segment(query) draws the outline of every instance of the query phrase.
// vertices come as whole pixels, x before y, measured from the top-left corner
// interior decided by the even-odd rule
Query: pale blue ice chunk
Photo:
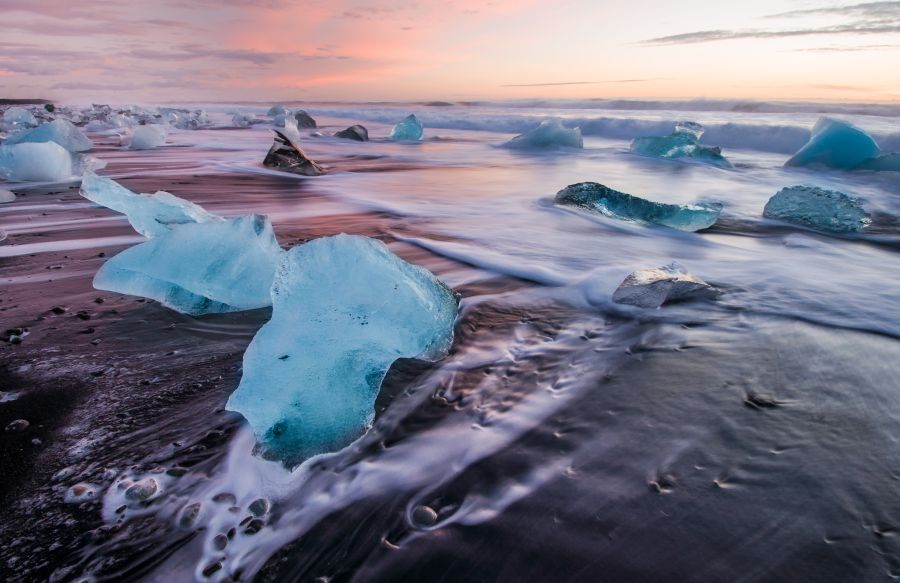
[[[255,114],[247,112],[238,112],[233,115],[232,122],[235,127],[249,127],[254,124],[259,122]]]
[[[657,203],[609,188],[601,184],[592,182],[585,182],[568,186],[557,193],[555,200],[556,204],[580,208],[621,220],[656,224],[684,231],[695,231],[711,227],[716,222],[723,206],[718,203],[700,203],[684,205]]]
[[[4,142],[5,146],[22,143],[33,143],[54,142],[71,152],[82,152],[89,151],[93,146],[92,141],[73,124],[67,120],[59,118],[35,128],[18,134],[11,137]]]
[[[178,225],[222,221],[222,218],[207,211],[200,206],[163,191],[150,195],[136,194],[111,179],[99,176],[91,172],[86,172],[82,180],[81,195],[91,201],[127,216],[129,222],[137,232],[147,237],[155,237],[163,235]]]
[[[4,203],[13,202],[16,198],[15,194],[8,190],[0,188],[0,203]]]
[[[504,147],[516,149],[556,149],[562,147],[583,149],[583,139],[579,128],[567,128],[558,120],[544,120],[537,128],[515,137],[503,144]]]
[[[370,238],[343,234],[314,240],[289,250],[279,267],[272,291],[272,319],[260,329],[244,354],[242,380],[225,407],[245,416],[266,454],[292,465],[319,453],[339,450],[364,433],[372,423],[374,401],[389,367],[397,358],[415,358],[434,361],[446,356],[452,344],[458,301],[456,294],[428,271],[399,259],[381,242]]]
[[[12,181],[24,181],[55,182],[69,180],[73,175],[73,162],[70,152],[55,142],[46,142],[38,143],[28,142],[14,145],[0,145],[0,176]]]
[[[94,288],[154,299],[173,310],[192,315],[229,312],[265,307],[271,304],[270,290],[276,269],[284,252],[277,243],[270,221],[263,215],[248,215],[226,220],[179,225],[150,240],[127,249],[106,262],[95,275]]]
[[[160,125],[140,125],[134,128],[129,145],[129,149],[136,150],[144,150],[156,148],[165,145],[167,132]]]
[[[785,163],[785,166],[795,166],[818,165],[839,169],[851,169],[871,158],[878,156],[880,152],[879,148],[874,139],[862,130],[845,121],[824,117],[818,120],[813,129],[809,141]]]
[[[423,135],[424,126],[413,113],[405,118],[394,126],[390,135],[391,140],[404,141],[420,141]]]
[[[781,190],[772,197],[765,206],[763,216],[805,226],[814,229],[833,232],[853,232],[862,230],[871,223],[869,216],[858,199],[841,192],[827,190],[812,186],[793,186]]]
[[[267,112],[267,116],[270,117],[284,116],[287,112],[287,109],[283,105],[279,104],[271,107]]]
[[[634,140],[631,145],[631,150],[636,153],[645,156],[669,159],[688,158],[700,161],[709,164],[725,167],[731,167],[731,163],[722,156],[720,147],[714,146],[705,146],[700,144],[699,140],[704,130],[699,123],[686,121],[677,123],[674,132],[668,136],[641,137]]]
[[[2,121],[4,126],[16,128],[29,127],[37,126],[38,122],[34,115],[29,110],[22,107],[11,107],[3,113]]]

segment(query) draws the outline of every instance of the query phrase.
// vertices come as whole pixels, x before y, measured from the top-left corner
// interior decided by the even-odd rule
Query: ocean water
[[[2,463],[19,468],[3,493],[2,560],[21,580],[274,581],[874,581],[900,578],[900,448],[900,173],[848,172],[782,167],[822,114],[847,119],[872,134],[886,152],[900,150],[900,106],[715,102],[621,102],[616,101],[419,104],[302,103],[326,136],[301,130],[301,146],[331,172],[316,178],[290,176],[261,167],[272,137],[268,124],[230,128],[235,110],[264,114],[270,104],[188,104],[209,110],[214,127],[193,131],[171,130],[164,149],[124,151],[115,134],[96,134],[94,155],[109,162],[104,173],[143,193],[164,189],[221,215],[267,213],[283,246],[345,231],[381,238],[400,256],[431,270],[463,296],[453,352],[440,363],[397,362],[382,388],[373,429],[351,446],[292,470],[254,457],[252,437],[239,418],[221,410],[240,377],[240,355],[269,311],[189,318],[135,298],[93,291],[89,281],[104,258],[140,240],[123,219],[78,197],[72,185],[5,184],[21,197],[0,207],[0,226],[10,237],[0,249],[0,311],[8,327],[28,327],[24,343],[0,350],[3,423],[30,414],[41,445],[8,435]],[[666,203],[721,202],[725,207],[717,225],[695,234],[624,222],[555,207],[552,196],[565,186],[585,180]],[[762,218],[763,206],[781,187],[810,184],[860,197],[874,224],[860,235],[828,235]],[[612,292],[630,272],[674,262],[724,291],[717,300],[681,303],[650,311],[611,303]],[[638,157],[627,149],[633,137],[668,134],[681,119],[704,124],[703,144],[720,146],[734,168]],[[512,151],[498,145],[552,116],[583,130],[584,150]],[[390,127],[411,112],[426,125],[421,143],[391,143]],[[124,485],[152,478],[159,491],[145,502],[126,499]],[[328,137],[355,122],[367,126],[371,140],[364,143]],[[96,490],[92,500],[65,504],[66,491],[83,482]],[[68,309],[62,316],[47,312],[56,303]]]

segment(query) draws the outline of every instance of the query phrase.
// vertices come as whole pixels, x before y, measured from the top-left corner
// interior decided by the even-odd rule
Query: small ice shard
[[[818,165],[839,169],[851,169],[870,159],[879,155],[880,151],[874,139],[862,130],[847,122],[830,118],[824,117],[818,120],[813,129],[809,141],[785,163],[785,166],[795,166]]]
[[[289,115],[293,117],[296,122],[296,127],[301,128],[317,128],[317,123],[306,111],[298,110]]]
[[[854,170],[891,171],[896,172],[900,172],[900,153],[885,154],[869,159],[854,167]]]
[[[413,113],[405,118],[394,126],[390,135],[391,140],[404,141],[416,141],[421,140],[423,134],[424,126]]]
[[[677,122],[674,131],[670,136],[639,137],[632,141],[631,150],[640,155],[667,159],[690,158],[710,164],[726,167],[731,167],[730,162],[721,155],[721,149],[716,146],[704,146],[699,144],[699,140],[704,131],[702,126],[698,123],[689,121]]]
[[[869,216],[858,200],[842,192],[826,190],[812,186],[793,186],[781,190],[768,200],[763,212],[764,217],[797,224],[818,230],[834,232],[852,232],[861,231],[871,223]]]
[[[136,150],[144,150],[156,148],[165,145],[166,139],[166,131],[159,125],[140,125],[135,127],[132,133],[129,145],[129,149]]]
[[[556,204],[581,208],[621,220],[656,224],[684,231],[696,231],[710,227],[716,222],[723,206],[718,203],[700,203],[684,205],[657,203],[611,189],[601,184],[592,182],[585,182],[568,186],[557,193],[555,200]]]
[[[270,223],[266,217],[259,215],[248,215],[225,220],[181,225],[145,242],[127,249],[105,263],[94,277],[94,288],[150,298],[174,310],[191,315],[237,311],[264,307],[271,304],[270,291],[276,268],[284,252],[279,246]]]
[[[273,106],[268,110],[266,115],[269,117],[275,117],[280,115],[284,116],[287,112],[286,108],[282,105],[278,104]]]
[[[22,107],[11,107],[4,112],[2,119],[3,125],[12,128],[32,127],[37,125],[38,121],[30,111]]]
[[[92,142],[73,124],[67,120],[59,118],[48,123],[16,135],[5,141],[4,145],[12,145],[22,143],[33,143],[54,142],[71,152],[84,152],[90,150],[93,146]]]
[[[412,265],[394,256],[382,242],[370,238],[343,234],[313,240],[288,251],[279,267],[272,289],[272,319],[260,329],[244,354],[242,380],[225,407],[246,417],[267,457],[278,458],[291,466],[317,454],[339,450],[364,433],[374,420],[373,406],[383,379],[392,363],[399,358],[415,358],[432,361],[442,359],[451,348],[458,301],[456,294],[426,269]]]
[[[29,142],[13,145],[0,145],[0,176],[12,181],[26,181],[57,182],[71,179],[73,174],[73,164],[70,152],[55,142],[48,142],[34,143]]]
[[[8,190],[0,188],[0,203],[6,203],[14,201],[16,197],[14,193]]]
[[[138,233],[150,238],[160,236],[171,230],[173,226],[194,223],[219,221],[223,219],[207,211],[200,206],[163,191],[150,195],[136,194],[111,179],[99,176],[91,172],[86,172],[82,180],[81,195],[91,201],[127,216],[129,222]]]
[[[316,176],[324,174],[325,170],[314,161],[310,159],[296,143],[284,133],[277,130],[272,130],[275,134],[274,142],[263,161],[263,165],[288,172],[309,176]]]
[[[647,308],[657,308],[668,302],[698,299],[715,298],[718,294],[717,290],[707,283],[686,272],[682,266],[674,262],[664,267],[638,270],[629,275],[619,286],[612,296],[613,302]]]
[[[518,149],[556,149],[562,147],[583,149],[583,139],[579,128],[568,129],[558,120],[544,120],[537,128],[515,137],[502,145],[507,148]]]
[[[259,121],[253,113],[243,112],[236,112],[232,118],[232,122],[235,127],[240,127],[244,128],[249,127],[253,124]]]
[[[339,131],[334,134],[335,137],[359,141],[368,141],[369,139],[367,130],[363,125],[356,124]]]

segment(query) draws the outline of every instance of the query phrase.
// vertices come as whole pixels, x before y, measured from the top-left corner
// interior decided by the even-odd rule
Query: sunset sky
[[[44,97],[63,101],[160,102],[164,101],[383,100],[514,98],[723,98],[900,101],[900,1],[859,3],[759,0],[752,2],[633,0],[618,2],[599,0],[380,0],[143,0],[1,0],[0,5],[0,97]]]

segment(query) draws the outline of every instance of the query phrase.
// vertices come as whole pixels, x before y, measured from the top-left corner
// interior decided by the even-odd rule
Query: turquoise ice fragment
[[[391,140],[404,141],[416,141],[421,140],[423,133],[424,126],[413,113],[405,118],[394,126],[390,135]]]
[[[272,291],[272,319],[260,329],[244,354],[242,380],[227,402],[227,409],[241,413],[248,422],[266,456],[294,465],[314,455],[341,449],[364,433],[373,422],[375,399],[389,367],[397,358],[416,358],[435,362],[445,356],[451,348],[458,301],[454,292],[425,269],[400,260],[379,240],[344,234],[312,240],[287,252],[278,268]]]
[[[583,139],[579,128],[567,128],[558,120],[544,120],[537,128],[515,137],[503,144],[504,147],[514,149],[557,149],[562,147],[583,149]]]
[[[833,232],[852,232],[861,231],[871,223],[869,216],[858,199],[841,192],[828,190],[812,186],[793,186],[781,190],[769,199],[764,209],[763,216],[805,226],[814,229]]]
[[[631,145],[631,150],[636,153],[645,156],[670,159],[687,158],[693,159],[710,164],[725,167],[731,167],[731,163],[721,155],[721,149],[716,146],[704,146],[699,144],[699,140],[704,131],[702,126],[697,122],[677,122],[674,132],[668,136],[644,137],[636,138]]]
[[[819,165],[837,169],[851,169],[879,155],[880,150],[874,139],[865,132],[846,121],[823,117],[818,120],[813,129],[809,141],[785,163],[785,166],[796,166]]]
[[[568,186],[557,193],[555,203],[560,205],[580,208],[620,220],[655,224],[685,231],[696,231],[710,227],[716,222],[723,206],[718,203],[700,203],[684,205],[657,203],[615,190],[598,183],[585,182]]]
[[[77,127],[67,120],[61,119],[57,119],[32,129],[15,135],[7,139],[3,144],[10,145],[25,143],[35,143],[54,142],[70,152],[82,152],[89,151],[93,146],[92,142]]]
[[[43,142],[39,143],[27,142],[19,144],[7,145],[0,145],[0,177],[12,181],[58,182],[70,180],[73,176],[73,161],[70,152],[55,142]]]

